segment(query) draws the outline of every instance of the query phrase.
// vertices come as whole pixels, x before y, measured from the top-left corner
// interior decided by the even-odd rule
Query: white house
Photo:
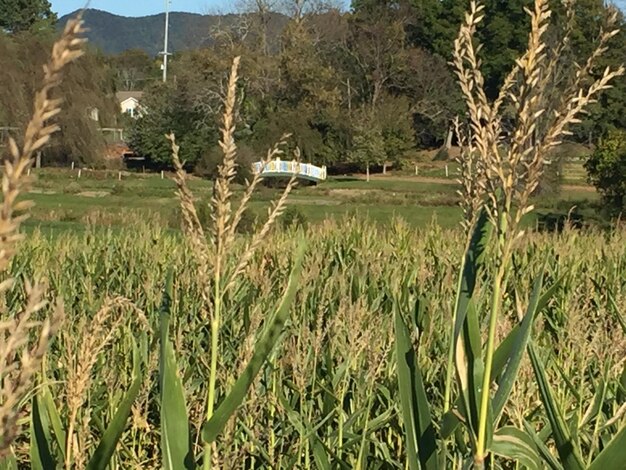
[[[116,96],[121,108],[122,113],[128,114],[132,117],[137,117],[140,113],[140,101],[144,93],[140,91],[123,91],[121,92],[117,92]]]

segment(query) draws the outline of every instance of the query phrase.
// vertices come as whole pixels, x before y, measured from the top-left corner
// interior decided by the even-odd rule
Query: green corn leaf
[[[616,317],[616,318],[620,324],[625,335],[626,333],[626,319],[621,313],[614,298],[613,294],[609,290],[608,295],[609,302]]]
[[[547,291],[544,295],[540,295],[543,284],[545,264],[539,276],[535,280],[531,297],[528,307],[520,326],[519,330],[515,336],[515,340],[500,381],[498,383],[498,389],[493,400],[493,410],[496,421],[499,419],[503,411],[516,379],[526,347],[530,338],[533,323],[536,316],[547,304],[556,291],[560,284],[560,280],[554,283]]]
[[[461,414],[465,418],[466,424],[471,432],[469,434],[473,443],[476,439],[482,390],[481,390],[484,371],[478,314],[472,300],[468,305],[466,316],[461,335],[457,344],[456,359],[455,364],[462,398],[459,409]],[[488,448],[493,432],[492,406],[490,401],[488,409],[488,414],[486,435],[487,439],[486,443]]]
[[[258,439],[254,431],[248,427],[245,423],[241,422],[237,424],[240,425],[245,434],[248,441],[253,444],[255,452],[269,465],[271,465],[272,459],[265,448],[265,444]]]
[[[277,310],[267,321],[268,322],[261,337],[257,343],[252,357],[246,367],[229,392],[210,419],[204,423],[202,430],[202,439],[207,443],[213,442],[222,431],[228,421],[243,401],[249,389],[271,352],[277,345],[285,324],[289,316],[291,305],[295,297],[299,281],[302,266],[302,262],[306,248],[304,243],[300,243],[300,247],[296,255],[293,267],[285,293]]]
[[[46,415],[52,427],[54,437],[57,443],[57,447],[61,455],[61,459],[65,460],[65,450],[66,434],[62,424],[60,416],[51,394],[49,387],[44,383],[41,387],[39,397],[41,400],[42,410]]]
[[[507,364],[508,357],[512,355],[513,348],[516,342],[520,329],[520,324],[514,326],[505,338],[498,346],[494,354],[492,371],[494,377],[499,376],[502,372]],[[463,404],[464,395],[462,394],[456,401],[452,410],[444,414],[441,425],[440,434],[443,439],[449,438],[455,431],[457,427],[461,422],[461,418],[467,420]]]
[[[600,378],[594,394],[594,398],[592,404],[587,410],[582,418],[578,427],[579,430],[582,429],[597,417],[604,403],[608,386],[607,382],[602,378]]]
[[[175,356],[172,344],[169,338],[169,323],[172,293],[172,270],[168,272],[161,310],[161,321],[160,372],[161,436],[162,466],[163,470],[172,470],[191,469],[195,466],[190,443],[189,424],[187,413],[184,391],[181,379],[178,373]]]
[[[565,422],[551,391],[545,371],[545,367],[536,352],[532,340],[528,346],[530,358],[537,382],[541,398],[549,421],[552,428],[552,433],[563,467],[567,470],[583,470],[585,466],[572,438]]]
[[[56,468],[56,463],[51,450],[52,437],[50,433],[50,423],[46,412],[41,409],[38,395],[34,395],[32,401],[30,431],[31,435],[30,442],[30,452],[31,468],[34,470],[46,470]]]
[[[329,470],[332,468],[325,448],[322,444],[318,437],[315,435],[311,437],[313,454],[314,459],[317,469],[322,470]]]
[[[563,466],[559,462],[553,455],[550,450],[545,443],[541,438],[534,430],[532,426],[528,421],[524,420],[524,428],[527,434],[533,441],[539,453],[545,464],[552,470],[563,470]],[[550,425],[548,424],[544,429],[550,430]]]
[[[490,450],[495,454],[520,463],[530,470],[538,469],[542,468],[541,458],[538,453],[533,439],[523,431],[510,426],[506,426],[497,430],[494,435]]]
[[[491,232],[491,225],[487,213],[483,209],[474,227],[471,239],[464,257],[460,282],[455,306],[456,314],[456,320],[454,334],[456,339],[461,332],[462,327],[465,320],[465,315],[470,302],[473,297],[478,273],[482,265],[484,251],[489,239]]]
[[[134,403],[140,391],[143,380],[139,356],[139,349],[133,339],[133,355],[134,359],[133,374],[133,383],[119,406],[111,422],[104,433],[97,448],[94,453],[87,466],[87,470],[106,470],[115,450],[125,428]]]
[[[376,431],[388,425],[394,417],[394,411],[390,408],[377,417],[370,420],[368,426],[367,430],[371,433]]]
[[[626,400],[626,363],[625,361],[624,366],[622,372],[620,376],[618,387],[618,398],[622,401]]]
[[[430,409],[417,360],[410,337],[410,333],[397,309],[395,315],[395,338],[398,373],[398,383],[401,402],[402,418],[405,430],[406,445],[410,468],[414,470],[422,469],[427,470],[435,470],[439,468],[437,450],[437,444]]]
[[[476,309],[476,303],[473,298],[478,274],[483,262],[483,256],[491,231],[491,225],[486,211],[482,210],[475,224],[461,267],[461,275],[457,289],[454,316],[453,343],[448,352],[448,374],[455,368],[460,388],[461,396],[455,405],[465,417],[472,439],[474,439],[478,413],[478,390],[475,384],[480,384],[480,376],[482,367],[479,325]],[[449,433],[453,433],[458,423],[449,428]],[[449,383],[452,378],[449,374],[445,381]]]
[[[605,470],[623,468],[626,463],[626,425],[609,443],[590,465],[588,470]]]

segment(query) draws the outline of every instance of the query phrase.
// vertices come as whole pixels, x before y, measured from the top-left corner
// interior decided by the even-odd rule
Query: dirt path
[[[375,175],[371,175],[370,178],[371,181],[410,181],[418,183],[435,184],[448,184],[453,185],[458,184],[454,177],[446,178],[429,177],[419,176],[413,176]],[[353,177],[356,179],[365,181],[367,176],[361,175],[354,175]]]
[[[565,184],[567,185],[562,185],[562,189],[566,191],[577,191],[595,193],[596,189],[592,186],[584,185],[577,185]]]
[[[457,185],[458,183],[454,177],[446,178],[416,176],[406,175],[408,176],[393,175],[373,175],[369,178],[373,181],[411,181],[417,183],[451,185]],[[561,188],[565,191],[576,191],[594,193],[596,192],[595,187],[588,185],[564,184]],[[362,175],[355,175],[354,178],[360,180],[366,180],[366,177]]]

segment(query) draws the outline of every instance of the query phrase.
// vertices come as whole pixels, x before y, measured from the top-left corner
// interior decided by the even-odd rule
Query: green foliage
[[[385,147],[385,142],[382,131],[377,125],[378,124],[366,118],[363,119],[356,129],[349,158],[351,162],[359,165],[361,170],[369,169],[370,166],[382,164],[385,160],[387,155]]]
[[[281,220],[283,227],[287,228],[294,227],[305,227],[307,224],[307,219],[304,213],[295,206],[289,205],[283,214]]]
[[[31,30],[36,31],[42,29],[51,30],[56,20],[56,15],[52,12],[49,0],[2,0],[0,3],[0,31],[4,30],[13,33],[17,33]]]
[[[32,467],[37,470],[44,470],[56,468],[65,458],[65,444],[66,435],[60,416],[47,385],[43,385],[33,394],[30,421],[30,460]],[[145,378],[145,372],[142,357],[136,342],[132,341],[133,348],[130,352],[133,358],[132,376],[132,384],[124,395],[109,424],[104,431],[89,460],[86,465],[86,470],[105,470],[110,464],[115,454],[117,446],[127,426],[130,415]],[[82,456],[85,460],[87,455]]]
[[[182,379],[179,373],[173,346],[169,336],[169,329],[171,313],[171,305],[173,293],[173,273],[170,269],[167,275],[165,290],[160,315],[160,340],[159,373],[161,441],[162,468],[166,470],[186,469],[191,470],[195,465],[190,440],[190,428]]]
[[[306,249],[306,244],[301,239],[282,299],[274,312],[265,320],[261,334],[254,346],[254,350],[251,357],[230,390],[211,417],[202,427],[202,438],[206,444],[214,442],[246,397],[256,377],[260,372],[267,361],[271,352],[277,347],[283,334],[285,325],[289,317],[291,305],[294,301],[299,285],[302,268],[302,262]]]
[[[144,381],[144,372],[141,362],[140,353],[137,345],[133,340],[133,381],[129,389],[123,398],[109,425],[104,432],[101,440],[87,465],[86,470],[105,470],[109,465],[125,429],[134,404],[136,400]]]
[[[431,411],[423,381],[423,377],[418,365],[418,359],[413,347],[409,330],[403,320],[400,312],[395,312],[395,333],[396,353],[398,364],[398,385],[403,416],[402,417],[406,441],[409,466],[412,470],[425,469],[435,470],[440,467],[434,426],[432,420]]]
[[[193,168],[210,145],[217,140],[217,130],[214,124],[199,126],[208,121],[195,102],[195,92],[197,84],[191,82],[185,76],[175,81],[171,81],[166,84],[159,83],[152,86],[142,99],[142,105],[146,110],[139,119],[134,120],[128,134],[128,142],[135,152],[146,157],[148,165],[156,169],[171,168],[171,147],[165,136],[172,131],[176,136],[181,148],[180,158],[188,168]]]
[[[612,131],[605,138],[601,139],[597,147],[588,159],[585,165],[590,181],[602,195],[606,203],[614,210],[621,211],[626,205],[626,132],[620,131]]]
[[[563,181],[563,165],[564,161],[567,156],[561,151],[554,151],[545,165],[537,188],[534,193],[537,196],[555,198],[560,194]]]
[[[245,83],[241,82],[241,134],[237,141],[249,145],[259,156],[285,132],[292,132],[304,160],[329,166],[346,163],[360,123],[354,118],[367,109],[385,137],[387,159],[396,162],[407,148],[438,148],[445,142],[451,119],[465,111],[449,65],[454,38],[468,5],[468,0],[415,0],[407,1],[357,1],[349,14],[327,9],[297,19],[266,10],[261,16],[194,16],[181,13],[172,15],[171,42],[177,52],[170,63],[170,80],[185,82],[186,92],[176,86],[160,88],[157,54],[162,35],[162,17],[120,18],[95,10],[87,10],[86,17],[94,43],[108,52],[120,54],[109,59],[117,89],[148,89],[146,101],[157,115],[138,125],[132,132],[132,145],[159,167],[167,163],[165,146],[160,135],[173,129],[182,143],[190,169],[201,160],[215,137],[213,125],[220,118],[219,86],[233,55],[241,55]],[[522,9],[531,5],[532,0],[485,1],[486,16],[476,36],[485,45],[480,52],[488,92],[492,97],[527,42],[528,17]],[[590,114],[572,130],[577,141],[593,143],[608,131],[626,128],[626,80],[617,80],[589,110]],[[584,64],[608,12],[603,0],[583,0],[576,2],[577,16],[569,47],[562,54]],[[605,66],[620,64],[626,52],[626,31],[611,38],[609,50],[602,58],[592,78],[603,72]],[[555,41],[566,19],[559,1],[553,1],[555,29],[550,35]],[[214,31],[209,45],[200,42],[208,30]],[[77,130],[75,137],[90,135],[84,127]],[[13,114],[12,108],[0,107],[0,121],[3,113]],[[1,83],[21,83],[25,80],[7,79]],[[75,153],[83,153],[90,145],[82,145]],[[399,103],[397,116],[389,113]],[[21,91],[11,90],[17,100]],[[389,130],[390,117],[395,117]],[[83,83],[94,81],[84,77]]]
[[[109,63],[111,67],[115,72],[115,79],[116,89],[120,91],[132,91],[143,90],[153,82],[160,79],[159,68],[157,62],[153,59],[144,51],[140,49],[129,49],[109,58]]]

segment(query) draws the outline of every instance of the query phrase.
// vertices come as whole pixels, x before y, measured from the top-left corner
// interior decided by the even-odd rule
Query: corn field
[[[412,328],[424,384],[435,417],[443,418],[446,359],[458,263],[462,255],[463,233],[432,228],[416,233],[400,221],[383,230],[348,219],[340,226],[328,223],[307,233],[308,247],[303,263],[300,285],[282,339],[283,347],[274,352],[236,417],[216,442],[219,468],[406,468],[407,457],[402,428],[394,344],[394,311],[400,311]],[[145,366],[140,390],[110,468],[161,468],[158,349],[150,346],[158,331],[168,269],[173,271],[170,335],[176,352],[192,428],[192,447],[200,449],[197,430],[202,422],[206,392],[208,323],[202,314],[203,302],[192,252],[183,239],[146,224],[116,234],[94,229],[82,235],[66,235],[52,240],[35,233],[25,242],[9,273],[14,279],[46,280],[49,292],[62,298],[67,312],[64,326],[50,350],[44,368],[46,397],[53,397],[58,414],[66,418],[81,386],[88,389],[76,417],[75,465],[93,452],[106,424],[110,422],[133,381],[133,356],[138,355]],[[563,279],[535,326],[534,338],[557,403],[587,458],[598,454],[598,446],[611,432],[625,426],[626,334],[623,312],[626,306],[626,238],[623,231],[611,234],[566,232],[560,235],[535,235],[513,261],[516,281],[503,296],[505,312],[497,336],[504,337],[515,323],[535,279],[544,268],[547,285]],[[219,400],[232,385],[251,354],[252,339],[277,301],[275,292],[286,285],[301,232],[274,232],[255,255],[250,272],[240,277],[224,304],[224,334],[219,356]],[[502,420],[506,425],[531,429],[550,448],[552,441],[530,362],[525,358]],[[95,351],[81,351],[87,343],[99,351],[87,372],[74,362]],[[29,462],[29,441],[18,442],[17,459]],[[23,305],[27,293],[17,290],[6,301],[8,305]],[[111,304],[110,298],[134,298],[136,305]]]
[[[0,469],[262,469],[506,469],[601,470],[626,468],[626,234],[618,223],[608,231],[566,229],[558,234],[531,233],[523,228],[548,155],[586,107],[624,71],[622,67],[591,76],[595,60],[605,52],[616,16],[612,13],[587,64],[562,70],[559,58],[568,42],[568,30],[556,48],[545,45],[551,11],[546,0],[535,0],[527,52],[520,57],[494,102],[485,95],[474,33],[483,16],[481,4],[473,1],[455,43],[454,64],[468,113],[454,124],[460,147],[460,192],[465,221],[457,230],[445,231],[435,225],[417,232],[399,218],[385,229],[349,218],[308,228],[278,228],[296,177],[270,207],[265,221],[251,236],[238,236],[237,228],[262,177],[258,173],[235,198],[238,57],[234,59],[226,89],[220,145],[224,156],[210,202],[196,199],[189,187],[174,134],[163,137],[170,141],[183,231],[166,231],[157,223],[135,221],[118,231],[91,225],[84,234],[67,233],[53,239],[36,232],[25,238],[19,229],[31,205],[22,200],[32,159],[58,128],[49,121],[60,112],[61,101],[51,97],[65,66],[82,56],[82,20],[71,20],[53,50],[22,144],[10,138],[4,166],[0,215],[0,259],[2,311],[0,353]],[[289,134],[268,150],[265,162],[287,153]],[[210,211],[210,224],[201,224],[198,212],[203,206]]]

